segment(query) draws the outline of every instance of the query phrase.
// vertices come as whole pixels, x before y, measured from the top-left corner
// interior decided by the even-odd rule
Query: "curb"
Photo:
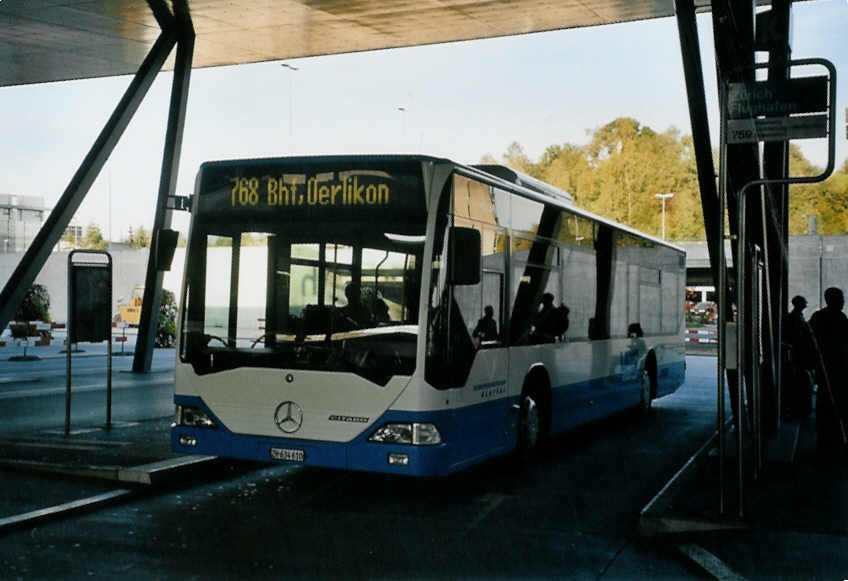
[[[726,530],[746,530],[751,528],[750,523],[734,520],[691,517],[681,517],[666,513],[658,508],[663,500],[678,493],[695,467],[706,457],[710,449],[716,442],[718,438],[718,432],[714,432],[710,437],[684,464],[640,512],[639,521],[637,531],[640,536],[651,537],[661,534],[677,534],[691,532],[700,532]]]
[[[0,534],[25,526],[44,522],[68,515],[80,513],[102,506],[117,502],[134,494],[132,489],[119,489],[98,495],[54,506],[4,518],[0,518]]]
[[[158,485],[169,479],[176,477],[180,473],[200,466],[218,458],[214,456],[182,456],[151,463],[127,468],[120,466],[75,465],[25,460],[0,460],[0,467],[44,473],[105,480],[123,483],[150,486]]]

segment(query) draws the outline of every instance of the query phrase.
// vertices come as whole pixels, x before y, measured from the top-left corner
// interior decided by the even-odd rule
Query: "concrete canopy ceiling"
[[[186,0],[196,33],[194,67],[208,67],[511,35],[662,17],[674,15],[673,0]],[[134,73],[161,30],[146,0],[0,0],[0,86],[5,86]],[[699,9],[709,8],[709,0],[696,0]],[[173,0],[158,0],[172,8]]]
[[[674,0],[0,0],[0,87],[6,86],[134,73],[161,31],[150,5],[166,6],[173,12],[173,3],[187,4],[196,34],[194,66],[199,68],[514,35],[674,16]],[[712,0],[694,0],[697,11],[709,10]],[[770,4],[770,0],[756,0],[758,4]]]

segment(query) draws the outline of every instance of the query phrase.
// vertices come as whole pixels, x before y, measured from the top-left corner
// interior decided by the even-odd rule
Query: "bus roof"
[[[503,165],[483,164],[478,164],[471,166],[494,175],[512,183],[519,185],[558,200],[565,201],[566,203],[573,204],[573,198],[568,192],[542,181]]]

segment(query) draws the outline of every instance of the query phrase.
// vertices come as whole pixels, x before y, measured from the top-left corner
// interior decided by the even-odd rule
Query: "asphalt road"
[[[688,383],[675,394],[658,401],[649,417],[628,413],[570,432],[557,439],[551,457],[520,471],[507,459],[499,459],[448,478],[423,480],[310,468],[226,464],[170,486],[106,508],[0,536],[0,571],[9,579],[151,578],[208,579],[351,578],[494,578],[653,579],[703,578],[704,574],[659,543],[637,537],[638,512],[709,436],[714,426],[714,358],[689,357]],[[28,482],[31,477],[2,471],[7,511],[14,495],[24,504],[29,490],[50,490],[50,481]],[[67,498],[78,485],[80,497],[95,490],[90,483],[57,478],[55,484]],[[117,391],[130,407],[137,390],[139,401],[153,399],[150,385],[144,388],[124,387]],[[55,396],[11,399],[34,408]],[[4,419],[11,413],[8,399],[0,401]]]
[[[15,362],[3,361],[0,365],[0,436],[6,437],[24,432],[36,432],[64,427],[66,392],[66,358],[55,356],[32,362]],[[151,374],[131,374],[132,357],[113,357],[112,402],[112,418],[116,421],[135,421],[166,416],[173,414],[173,350],[156,350]],[[86,356],[74,356],[72,364],[71,400],[72,414],[72,428],[104,423],[106,418],[106,356]]]

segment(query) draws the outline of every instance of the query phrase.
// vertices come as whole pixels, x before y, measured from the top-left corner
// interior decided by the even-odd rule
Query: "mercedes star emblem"
[[[274,419],[276,426],[282,431],[286,433],[293,433],[299,430],[303,422],[303,410],[298,404],[292,401],[285,401],[276,408]]]

